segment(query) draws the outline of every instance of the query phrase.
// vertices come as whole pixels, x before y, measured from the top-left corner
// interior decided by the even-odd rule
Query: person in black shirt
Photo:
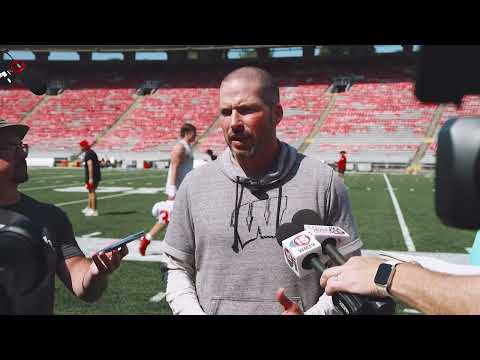
[[[108,276],[119,267],[122,258],[129,253],[126,246],[108,253],[94,254],[91,259],[86,257],[76,242],[71,222],[63,211],[53,205],[39,202],[19,191],[18,186],[28,180],[26,158],[28,154],[28,146],[21,141],[29,129],[26,125],[10,124],[0,118],[0,208],[23,215],[36,225],[42,232],[42,239],[35,240],[44,241],[50,249],[53,257],[52,271],[40,287],[29,294],[15,299],[14,314],[53,314],[54,305],[55,273],[73,294],[84,301],[93,302],[100,298],[108,284]],[[0,218],[0,227],[8,224],[7,219]]]
[[[87,216],[98,216],[96,190],[101,180],[101,174],[100,165],[97,154],[92,150],[90,144],[85,140],[81,140],[80,145],[81,149],[84,154],[85,180],[85,185],[88,191],[88,203],[87,208],[81,211]]]

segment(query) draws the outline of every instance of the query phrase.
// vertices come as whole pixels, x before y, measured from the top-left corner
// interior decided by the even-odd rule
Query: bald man
[[[219,116],[227,148],[217,159],[188,174],[177,192],[172,218],[162,246],[167,258],[167,300],[174,314],[281,314],[284,308],[274,299],[278,288],[284,288],[286,296],[298,304],[298,311],[310,314],[337,314],[330,297],[322,296],[323,291],[319,284],[319,276],[315,274],[303,279],[297,278],[284,262],[281,249],[275,238],[276,230],[282,223],[289,222],[298,210],[307,208],[318,212],[326,225],[340,226],[351,235],[351,239],[339,244],[339,250],[347,257],[359,253],[362,243],[358,236],[345,186],[330,167],[298,153],[296,149],[277,139],[276,128],[284,116],[278,88],[269,72],[253,67],[243,67],[232,72],[220,83]]]

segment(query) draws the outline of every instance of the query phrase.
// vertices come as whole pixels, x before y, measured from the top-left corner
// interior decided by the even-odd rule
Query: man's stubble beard
[[[248,150],[242,150],[234,149],[231,143],[228,142],[228,136],[224,136],[225,138],[226,143],[230,149],[235,159],[249,159],[255,156],[255,155],[263,150],[264,146],[261,146],[262,141],[266,140],[267,139],[258,140],[260,139],[256,138],[252,145]],[[268,119],[270,126],[273,126],[273,116],[274,115],[270,114],[270,118]],[[276,133],[274,132],[275,137],[276,137]],[[266,144],[262,144],[265,145],[266,147]]]

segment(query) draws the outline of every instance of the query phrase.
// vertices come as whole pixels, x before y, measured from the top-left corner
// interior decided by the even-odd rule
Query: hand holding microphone
[[[277,231],[277,242],[283,247],[285,260],[291,269],[301,278],[306,276],[315,271],[322,275],[326,272],[329,273],[334,270],[327,269],[324,262],[330,260],[336,265],[342,265],[346,263],[346,259],[336,248],[337,240],[349,238],[348,234],[340,228],[335,226],[322,226],[320,217],[312,210],[305,209],[298,212],[292,217],[292,223],[282,224]],[[391,299],[381,300],[384,302],[376,302],[376,299],[337,291],[333,293],[332,299],[334,304],[342,313],[347,315],[354,314],[368,314],[393,313],[395,308],[395,304]]]
[[[322,245],[317,241],[312,233],[303,229],[301,225],[290,223],[285,223],[278,228],[276,235],[278,243],[282,246],[286,263],[299,278],[303,278],[314,272],[321,274],[326,270],[326,267],[320,259],[322,253]],[[366,301],[362,301],[358,296],[339,292],[334,295],[333,300],[336,307],[344,314],[352,314],[369,313],[368,304]]]

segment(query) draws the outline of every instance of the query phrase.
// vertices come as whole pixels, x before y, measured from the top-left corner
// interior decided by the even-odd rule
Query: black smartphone
[[[123,246],[135,240],[139,239],[145,234],[144,231],[143,231],[130,235],[111,244],[97,252],[98,253],[105,253],[110,252]]]

